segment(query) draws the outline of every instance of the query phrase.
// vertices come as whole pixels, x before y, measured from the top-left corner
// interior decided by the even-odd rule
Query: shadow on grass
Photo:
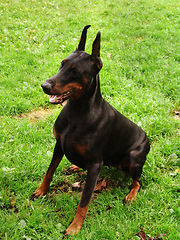
[[[100,193],[102,191],[109,191],[113,193],[115,189],[116,190],[119,186],[122,190],[122,191],[130,187],[132,180],[128,172],[124,171],[120,171],[120,170],[114,167],[103,167],[103,168],[98,179],[96,187],[99,186],[98,188],[94,188],[96,189],[94,193],[96,195]],[[71,193],[76,192],[81,193],[83,190],[86,180],[86,171],[81,170],[77,172],[73,173],[70,173],[67,169],[63,174],[63,178],[62,182],[58,181],[52,186],[53,190],[54,191],[50,193],[53,198],[55,194],[67,193]]]

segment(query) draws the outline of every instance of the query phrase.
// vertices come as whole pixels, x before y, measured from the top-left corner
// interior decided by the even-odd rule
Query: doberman
[[[129,171],[133,179],[132,188],[129,194],[124,199],[125,203],[132,202],[135,198],[141,186],[141,182],[140,178],[145,160],[150,148],[149,141],[144,131],[134,123],[121,114],[104,100],[101,96],[99,78],[99,72],[102,67],[102,62],[100,58],[100,33],[99,31],[93,43],[91,55],[85,52],[85,48],[87,29],[91,26],[89,25],[83,29],[77,49],[70,54],[67,58],[62,61],[58,73],[53,76],[42,84],[42,88],[46,94],[50,95],[49,101],[54,104],[61,104],[66,100],[68,100],[57,119],[54,126],[53,131],[56,139],[56,143],[51,163],[45,175],[42,183],[31,196],[31,200],[45,195],[48,191],[53,175],[64,154],[69,161],[79,168],[87,169],[87,177],[86,182],[76,214],[73,221],[67,229],[64,235],[75,235],[81,228],[86,215],[91,196],[95,187],[100,171],[103,166],[114,166]]]

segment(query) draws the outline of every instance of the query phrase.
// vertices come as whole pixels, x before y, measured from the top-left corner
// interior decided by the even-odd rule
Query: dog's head
[[[50,95],[49,101],[54,104],[62,103],[66,100],[70,98],[73,100],[77,100],[82,96],[83,92],[87,94],[89,90],[90,90],[94,80],[102,67],[102,63],[100,57],[100,37],[101,35],[99,31],[93,43],[92,50],[92,54],[89,54],[84,51],[85,49],[86,38],[87,34],[87,29],[91,26],[89,25],[84,27],[81,36],[77,49],[61,62],[61,64],[58,73],[53,76],[47,80],[41,85],[43,89],[46,94]]]

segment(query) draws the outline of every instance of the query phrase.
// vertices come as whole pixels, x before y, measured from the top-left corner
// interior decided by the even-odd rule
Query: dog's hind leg
[[[129,153],[129,161],[128,168],[133,180],[131,191],[129,193],[124,199],[124,203],[127,204],[129,201],[130,203],[136,199],[137,194],[139,191],[142,185],[140,177],[141,177],[142,171],[143,166],[146,160],[146,156],[149,151],[149,142],[150,141],[146,140],[137,148]]]

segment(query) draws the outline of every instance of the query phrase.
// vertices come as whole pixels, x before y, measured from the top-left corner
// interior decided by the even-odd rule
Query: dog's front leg
[[[57,141],[55,146],[52,160],[47,171],[45,175],[42,183],[41,184],[35,191],[31,196],[30,198],[33,202],[34,200],[34,198],[36,198],[40,197],[44,195],[48,192],[51,180],[52,180],[53,175],[61,160],[63,156],[64,155],[59,141]]]
[[[87,175],[87,177],[85,186],[82,194],[80,202],[77,208],[76,214],[72,222],[65,232],[65,235],[73,235],[77,233],[82,228],[83,222],[86,216],[87,211],[91,196],[95,187],[99,174],[103,164],[101,163],[96,163],[88,170]]]

